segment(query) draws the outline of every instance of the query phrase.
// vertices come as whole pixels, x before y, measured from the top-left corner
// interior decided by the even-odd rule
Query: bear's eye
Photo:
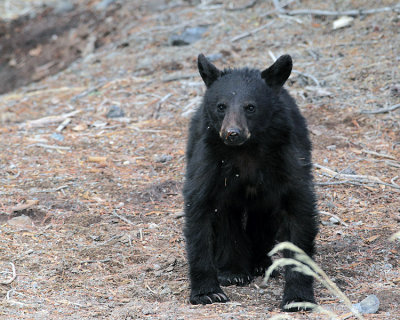
[[[220,112],[224,112],[226,108],[226,105],[222,103],[219,103],[217,106],[217,110]]]
[[[245,112],[252,113],[254,112],[256,108],[255,106],[251,104],[248,104],[243,108],[247,111]]]

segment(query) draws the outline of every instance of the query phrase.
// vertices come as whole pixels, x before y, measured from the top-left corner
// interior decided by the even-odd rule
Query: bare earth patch
[[[201,52],[215,55],[217,66],[253,66],[261,69],[271,64],[271,55],[291,54],[298,72],[292,74],[287,85],[307,118],[314,146],[313,156],[320,210],[329,214],[322,214],[315,260],[355,304],[371,294],[377,295],[381,304],[378,314],[364,315],[365,319],[399,319],[400,288],[399,241],[389,241],[389,237],[400,229],[400,109],[376,114],[364,113],[399,104],[400,68],[400,18],[398,12],[392,11],[355,16],[350,26],[332,31],[334,16],[277,14],[272,3],[264,0],[246,8],[247,1],[234,2],[238,11],[220,2],[197,3],[153,1],[118,1],[100,12],[94,7],[100,1],[83,1],[65,15],[72,19],[59,18],[53,27],[77,23],[69,31],[46,43],[32,37],[37,43],[31,47],[15,42],[12,51],[0,34],[1,49],[8,54],[0,56],[0,63],[24,71],[18,85],[27,85],[0,95],[0,319],[266,319],[278,314],[283,285],[282,277],[273,278],[265,288],[260,279],[246,287],[226,288],[230,303],[195,307],[188,303],[189,292],[183,235],[182,196],[186,134],[190,111],[199,104],[204,88],[196,69],[196,57]],[[286,10],[309,8],[334,11],[395,6],[398,1],[339,1],[333,4],[305,0],[291,4]],[[353,319],[344,305],[321,286],[316,285],[317,302],[346,319]],[[207,26],[207,30],[196,43],[181,47],[171,45],[171,36],[195,26]],[[22,25],[32,29],[51,13],[47,11]],[[324,315],[300,313],[291,316],[296,319],[327,319]],[[40,76],[28,68],[30,59],[43,66]],[[117,117],[110,117],[110,110],[123,112]],[[16,268],[16,278],[8,284],[13,275],[11,262]],[[252,30],[247,37],[234,38]],[[333,222],[331,214],[341,219]]]

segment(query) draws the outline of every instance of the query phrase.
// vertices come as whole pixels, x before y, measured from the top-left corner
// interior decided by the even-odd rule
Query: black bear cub
[[[292,58],[288,55],[283,55],[271,66],[262,72],[248,68],[219,70],[200,53],[198,60],[198,68],[207,88],[202,104],[191,120],[186,156],[188,161],[184,188],[185,212],[185,232],[191,289],[190,302],[195,305],[229,301],[220,286],[249,284],[254,277],[262,275],[272,263],[267,254],[278,241],[290,241],[312,256],[314,251],[314,240],[318,230],[316,204],[311,171],[311,146],[305,121],[293,99],[283,87],[292,70]],[[314,302],[313,279],[287,267],[285,271],[285,287],[281,306],[284,310],[297,311],[297,308],[284,308],[290,302]],[[291,252],[284,252],[285,257],[290,257]]]

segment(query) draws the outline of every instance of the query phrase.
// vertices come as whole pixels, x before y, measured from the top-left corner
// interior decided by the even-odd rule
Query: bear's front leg
[[[292,193],[287,202],[287,215],[286,219],[287,223],[286,236],[286,240],[291,242],[303,250],[308,256],[312,257],[314,252],[314,242],[318,229],[317,212],[315,206],[314,193],[311,191],[307,192],[307,188],[299,189]],[[293,266],[287,266],[285,272],[285,283],[283,299],[281,306],[284,311],[289,311],[310,310],[306,307],[287,307],[287,305],[293,302],[306,302],[315,303],[313,288],[313,277],[305,275],[302,273],[293,271]],[[294,254],[286,249],[283,253],[285,258],[292,258]]]
[[[191,287],[190,302],[193,304],[208,304],[216,302],[227,302],[229,300],[222,290],[218,282],[217,271],[213,257],[213,240],[211,220],[207,212],[194,212],[190,209],[186,209],[186,223],[184,231],[186,240],[189,268],[189,272]]]
[[[249,240],[245,232],[242,220],[243,210],[238,209],[233,206],[218,210],[218,214],[215,216],[214,221],[215,238],[214,255],[215,261],[218,271],[218,280],[221,286],[229,286],[233,285],[242,286],[249,284],[253,279],[251,273],[250,258],[252,254]]]

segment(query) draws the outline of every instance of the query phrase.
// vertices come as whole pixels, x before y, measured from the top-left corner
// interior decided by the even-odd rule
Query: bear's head
[[[198,57],[198,68],[201,76],[207,88],[204,98],[203,105],[209,121],[209,125],[218,132],[220,137],[227,146],[239,146],[245,144],[254,135],[265,133],[266,129],[269,125],[275,111],[279,109],[279,96],[282,87],[290,75],[292,68],[292,58],[288,55],[283,55],[272,65],[263,71],[245,68],[241,69],[226,69],[221,71],[217,68],[201,53]]]

